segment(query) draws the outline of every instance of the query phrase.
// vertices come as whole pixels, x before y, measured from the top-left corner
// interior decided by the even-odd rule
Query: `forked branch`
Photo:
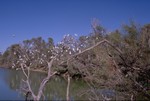
[[[47,82],[49,81],[52,76],[53,76],[58,72],[55,72],[51,73],[51,69],[53,62],[53,60],[56,58],[53,58],[50,62],[46,62],[48,63],[48,72],[47,77],[44,78],[40,85],[37,95],[36,96],[31,88],[31,85],[29,81],[30,68],[25,66],[22,64],[21,63],[21,68],[26,78],[26,82],[25,80],[22,80],[26,83],[28,88],[28,92],[26,93],[29,93],[30,92],[32,96],[34,101],[39,101],[43,95],[43,90]],[[25,71],[24,67],[28,68],[27,69],[27,74]]]

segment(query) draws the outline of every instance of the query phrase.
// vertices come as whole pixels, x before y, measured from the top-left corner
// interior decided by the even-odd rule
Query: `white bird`
[[[71,55],[72,54],[70,50],[69,54]]]
[[[21,56],[18,57],[21,58]]]
[[[81,50],[79,50],[79,53],[81,53]]]
[[[11,67],[14,68],[14,66]]]
[[[50,59],[51,59],[55,56],[51,56]]]
[[[83,47],[83,44],[79,45],[82,47]]]
[[[75,48],[73,48],[72,49],[75,53]]]
[[[32,63],[29,64],[32,65]]]

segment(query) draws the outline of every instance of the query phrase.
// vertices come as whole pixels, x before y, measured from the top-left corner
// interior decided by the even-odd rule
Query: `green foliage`
[[[94,19],[92,23],[93,32],[91,33],[90,34],[89,38],[93,44],[95,44],[104,38],[106,33],[105,29],[100,25],[98,20],[96,19]]]
[[[124,40],[126,44],[132,47],[137,47],[135,46],[140,45],[138,44],[140,40],[141,28],[134,23],[135,22],[130,22],[130,25],[124,25],[123,28],[124,32],[121,34],[125,35],[123,36],[123,40]]]
[[[42,65],[39,61],[41,57],[42,59],[42,56],[46,55],[48,57],[52,56],[52,55],[51,51],[54,46],[54,44],[52,38],[50,38],[49,37],[48,42],[44,42],[46,41],[44,40],[40,37],[36,38],[32,38],[31,40],[25,40],[20,44],[16,44],[12,45],[8,48],[7,49],[1,57],[1,65],[3,65],[7,67],[9,67],[18,68],[19,66],[19,62],[22,56],[23,59],[24,56],[28,56],[28,58],[31,58],[27,61],[26,61],[28,65],[31,63],[32,63],[32,67],[41,67],[45,65],[44,62]],[[47,59],[46,57],[43,59]],[[43,54],[45,55],[42,55]]]
[[[150,71],[150,24],[141,27],[137,26],[133,21],[128,25],[124,25],[122,28],[123,31],[117,30],[113,32],[107,34],[104,28],[95,21],[92,24],[93,31],[88,35],[77,38],[71,35],[65,35],[61,42],[55,45],[52,38],[48,38],[47,42],[40,37],[36,38],[32,38],[31,40],[25,40],[20,44],[16,44],[12,45],[2,54],[0,54],[0,65],[4,65],[9,67],[18,68],[20,66],[18,61],[23,61],[19,59],[25,60],[27,66],[29,66],[33,69],[42,69],[46,70],[47,65],[47,61],[50,61],[52,56],[57,56],[56,60],[54,61],[55,69],[64,73],[68,71],[72,77],[77,76],[81,77],[85,77],[86,80],[91,82],[95,85],[104,85],[108,87],[115,87],[122,90],[127,91],[132,91],[136,92],[138,87],[134,87],[136,86],[135,82],[139,84],[146,90],[150,88],[150,75],[149,77]],[[99,42],[103,40],[103,39],[107,39],[109,42],[122,51],[122,53],[118,53],[115,49],[106,44],[101,45],[91,49],[73,58],[69,58],[76,54],[80,53],[90,47],[94,46]],[[113,65],[115,60],[117,66]],[[123,87],[125,83],[126,87],[124,89]],[[60,63],[64,63],[63,65],[59,65]]]
[[[119,30],[115,30],[117,31],[112,32],[107,35],[107,39],[111,41],[115,46],[120,47],[122,46],[122,43],[123,37],[120,31]]]

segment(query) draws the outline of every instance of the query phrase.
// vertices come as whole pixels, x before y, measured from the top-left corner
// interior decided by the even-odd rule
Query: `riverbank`
[[[46,71],[42,69],[30,69],[30,72],[43,73],[47,75],[48,71]],[[63,72],[63,73],[59,71],[56,71],[59,73],[54,74],[60,77],[62,77],[66,80],[67,77],[66,72]],[[21,71],[22,72],[21,68],[13,68],[2,66],[0,66],[0,68],[11,70],[17,71]],[[73,77],[73,79],[74,79],[74,78]],[[83,80],[84,80],[84,79],[83,78]]]
[[[25,100],[24,93],[26,92],[20,92],[20,88],[23,87],[22,84],[22,79],[24,78],[24,74],[20,70],[16,71],[17,70],[6,69],[0,68],[0,83],[1,87],[0,92],[0,99],[3,100]],[[66,80],[61,77],[57,76],[54,76],[54,78],[51,78],[49,82],[48,81],[43,91],[43,93],[45,96],[47,100],[65,100],[66,98],[66,90],[67,84]],[[82,80],[74,81],[76,80],[71,80],[70,93],[71,98],[72,96],[72,100],[88,100],[88,95],[87,97],[78,95],[84,91],[84,90],[88,89],[88,85],[84,82]],[[30,82],[31,86],[34,92],[37,93],[38,88],[39,90],[39,84],[40,86],[41,82],[45,76],[46,75],[42,73],[32,72],[31,71]],[[9,98],[8,96],[9,94]]]
[[[41,69],[30,69],[30,71],[35,72],[43,73],[47,73],[47,72]],[[9,69],[18,71],[19,70],[20,72],[21,68],[14,68],[14,69],[9,67],[1,66],[0,67],[0,68]]]

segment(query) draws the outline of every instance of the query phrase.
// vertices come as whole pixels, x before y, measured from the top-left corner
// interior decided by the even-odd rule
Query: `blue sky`
[[[122,24],[124,24],[128,23],[130,19],[132,19],[136,22],[143,25],[144,24],[150,23],[150,0],[0,0],[0,51],[4,51],[6,48],[12,44],[16,43],[20,43],[22,41],[26,39],[30,39],[34,37],[42,36],[45,40],[49,37],[51,37],[57,42],[61,40],[64,34],[71,34],[86,35],[90,33],[91,31],[91,22],[93,18],[95,18],[99,19],[101,25],[107,29],[109,31],[114,30],[121,27]],[[13,38],[12,35],[16,35]]]

